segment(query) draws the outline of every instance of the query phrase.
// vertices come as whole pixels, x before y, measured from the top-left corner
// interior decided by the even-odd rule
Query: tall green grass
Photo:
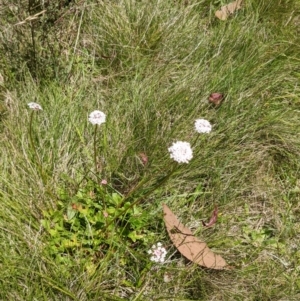
[[[250,300],[298,300],[300,294],[298,241],[300,228],[299,217],[299,149],[300,145],[299,92],[299,5],[297,1],[246,1],[244,8],[226,21],[218,21],[213,14],[224,2],[218,1],[126,1],[83,1],[60,7],[35,6],[34,14],[46,8],[46,13],[30,22],[14,25],[29,17],[27,1],[14,1],[8,6],[3,0],[1,12],[0,60],[3,82],[0,86],[1,103],[0,114],[0,233],[1,237],[0,272],[0,300]],[[49,238],[41,225],[43,212],[57,207],[59,189],[66,187],[73,194],[86,177],[97,179],[93,172],[93,128],[88,122],[88,114],[97,108],[107,113],[107,122],[99,133],[107,138],[107,144],[99,143],[99,157],[104,168],[98,178],[106,178],[115,189],[126,195],[144,179],[145,183],[135,192],[134,197],[142,197],[142,209],[150,215],[148,228],[158,240],[149,239],[149,245],[136,245],[117,240],[118,250],[97,261],[95,273],[89,273],[84,267],[84,258],[76,258],[72,267],[57,264],[51,256],[44,251]],[[164,227],[161,205],[163,201],[217,253],[222,255],[233,269],[229,271],[206,270],[185,261],[171,244]],[[171,163],[167,149],[176,140],[193,142],[194,158],[155,192],[143,198],[160,177],[169,172]],[[26,104],[32,101],[40,103],[44,109],[35,116],[33,124],[34,140],[47,177],[46,185],[41,179],[28,135],[30,112]],[[166,264],[148,270],[149,257],[147,251],[155,241],[161,241],[167,247],[170,258]],[[205,118],[213,124],[213,132],[197,137],[193,127],[196,118]],[[220,216],[214,228],[203,229],[200,221],[209,217],[215,205],[219,206]],[[223,92],[226,98],[220,107],[214,107],[207,102],[211,92]],[[146,153],[149,161],[145,167],[141,162],[140,153]],[[131,266],[124,265],[122,259],[124,255],[131,259]],[[171,281],[163,281],[167,273]]]

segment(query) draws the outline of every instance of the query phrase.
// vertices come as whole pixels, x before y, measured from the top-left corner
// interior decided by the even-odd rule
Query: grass
[[[298,242],[300,230],[299,209],[300,128],[299,109],[299,5],[297,0],[248,0],[241,11],[225,21],[218,21],[213,14],[225,1],[194,1],[73,1],[68,5],[42,7],[29,0],[25,1],[0,1],[0,63],[3,80],[0,84],[0,180],[0,266],[0,300],[210,300],[299,300],[300,295]],[[41,224],[46,212],[60,212],[60,192],[63,188],[71,201],[79,188],[88,190],[88,183],[96,183],[107,178],[110,187],[133,202],[139,199],[138,208],[145,214],[144,237],[142,241],[132,242],[114,229],[105,232],[108,248],[88,265],[79,247],[68,264],[59,264],[47,248],[53,238]],[[172,245],[163,223],[161,203],[166,203],[172,211],[217,253],[223,256],[233,269],[226,271],[207,270],[185,261]],[[175,163],[171,162],[167,149],[176,140],[189,141],[193,144],[194,158],[190,163],[182,166],[164,185],[157,185]],[[93,144],[94,127],[88,122],[88,114],[97,108],[107,114],[107,123],[100,127],[98,155],[100,173],[95,175]],[[150,265],[147,249],[160,240],[168,250],[169,260],[162,266]],[[26,104],[32,101],[40,103],[44,109],[34,115],[32,132],[39,160],[31,146],[29,135],[30,112]],[[205,118],[213,124],[213,132],[198,137],[193,128],[196,118]],[[220,213],[215,227],[204,229],[200,220],[207,220],[216,204]],[[207,102],[211,92],[222,92],[226,96],[222,106],[215,108]],[[14,25],[43,10],[47,12],[19,25]],[[139,153],[145,153],[150,161],[144,167]],[[38,166],[40,159],[46,177],[43,181]],[[171,280],[164,281],[167,274]]]

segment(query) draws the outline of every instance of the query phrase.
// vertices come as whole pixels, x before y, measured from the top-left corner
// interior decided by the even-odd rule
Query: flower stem
[[[29,134],[30,142],[32,148],[34,151],[35,156],[39,172],[42,179],[44,186],[46,183],[45,178],[44,176],[42,164],[37,152],[35,144],[33,139],[32,132],[33,117],[35,112],[33,110],[30,116],[29,130]]]
[[[98,126],[96,123],[94,134],[94,158],[95,172],[97,175],[97,169],[98,171],[97,164],[97,157],[96,148],[97,132]]]

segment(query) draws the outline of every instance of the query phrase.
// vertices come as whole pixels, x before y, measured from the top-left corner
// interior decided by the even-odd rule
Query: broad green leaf
[[[72,220],[73,219],[77,212],[77,210],[75,210],[71,207],[73,206],[68,206],[67,211],[67,216],[68,220]]]
[[[121,203],[122,197],[117,193],[112,193],[112,198],[111,198],[113,202],[115,205],[119,205],[120,201]]]
[[[129,233],[128,236],[133,242],[137,242],[135,241],[143,238],[143,235],[141,234],[139,234],[135,231],[133,231]]]

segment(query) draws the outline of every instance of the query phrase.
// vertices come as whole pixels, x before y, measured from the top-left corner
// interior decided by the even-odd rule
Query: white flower
[[[212,126],[208,120],[202,119],[197,119],[195,122],[195,128],[198,133],[210,133],[212,129]]]
[[[40,104],[33,102],[29,102],[31,103],[28,103],[29,108],[32,109],[36,111],[43,110],[41,106],[42,105],[38,105]]]
[[[100,124],[105,123],[106,119],[106,116],[102,111],[96,110],[92,112],[91,112],[89,116],[89,121],[93,124],[102,125]]]
[[[186,142],[178,141],[174,143],[173,144],[172,146],[168,148],[168,150],[170,153],[170,157],[179,163],[188,163],[193,157],[193,153],[191,148],[190,143]]]
[[[155,245],[154,244],[150,250],[148,250],[148,254],[153,255],[150,258],[151,261],[158,263],[163,263],[165,261],[165,257],[167,253],[166,249],[163,246],[162,248],[162,244],[160,242]]]

